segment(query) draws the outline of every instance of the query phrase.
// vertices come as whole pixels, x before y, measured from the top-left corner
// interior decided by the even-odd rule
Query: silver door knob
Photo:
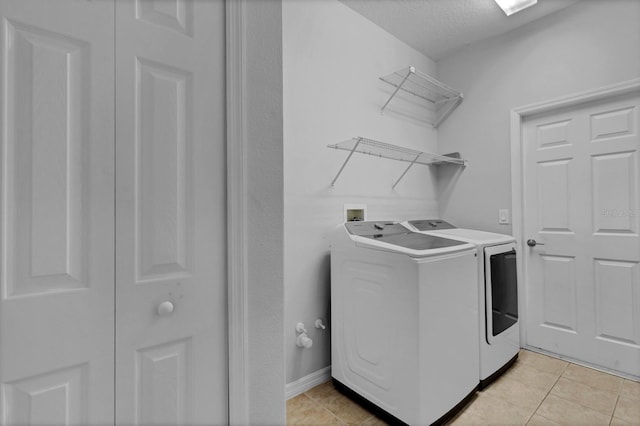
[[[536,242],[536,240],[532,239],[528,239],[527,241],[527,245],[531,247],[535,247],[537,245],[544,245],[546,244]]]
[[[174,310],[174,304],[170,301],[164,301],[157,306],[157,314],[161,316],[163,316],[171,314]]]

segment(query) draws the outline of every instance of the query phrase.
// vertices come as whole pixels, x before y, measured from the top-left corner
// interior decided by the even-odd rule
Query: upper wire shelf
[[[400,90],[418,97],[431,103],[435,106],[436,113],[436,117],[431,124],[436,128],[440,125],[463,100],[463,95],[458,91],[450,87],[430,76],[417,70],[413,65],[380,78],[380,79],[396,88],[381,109],[381,113]]]
[[[395,183],[392,188],[396,186],[414,164],[429,165],[436,165],[451,164],[465,166],[467,162],[460,158],[460,154],[456,153],[441,155],[428,152],[419,151],[391,144],[362,137],[358,137],[327,146],[330,148],[347,151],[349,151],[349,154],[342,166],[333,180],[331,184],[333,186],[347,164],[354,152],[390,159],[407,162],[409,165]]]

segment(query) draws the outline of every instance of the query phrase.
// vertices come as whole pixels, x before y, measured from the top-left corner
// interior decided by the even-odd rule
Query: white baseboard
[[[331,366],[327,366],[303,377],[293,382],[286,384],[285,389],[285,398],[287,400],[305,392],[310,389],[327,381],[331,378]]]

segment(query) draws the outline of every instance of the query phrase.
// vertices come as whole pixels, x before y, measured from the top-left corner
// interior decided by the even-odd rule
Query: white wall
[[[459,151],[470,163],[458,177],[439,175],[440,215],[458,226],[490,230],[496,232],[511,233],[511,226],[498,225],[498,208],[511,208],[510,155],[510,133],[509,112],[513,108],[627,80],[640,76],[640,2],[633,0],[612,0],[602,1],[584,0],[566,9],[502,36],[472,46],[437,63],[438,77],[464,93],[465,101],[439,128],[438,141],[441,151]]]
[[[343,220],[343,204],[348,203],[363,203],[368,205],[368,220],[397,219],[423,217],[437,214],[435,175],[425,166],[415,166],[393,191],[390,187],[402,173],[407,164],[361,155],[355,155],[333,188],[330,183],[347,155],[344,151],[329,149],[325,146],[359,135],[416,149],[437,151],[435,131],[426,122],[399,114],[403,102],[392,105],[389,113],[381,116],[380,109],[390,92],[390,87],[379,81],[379,77],[410,65],[430,73],[435,72],[434,62],[404,44],[336,0],[283,0],[284,158],[284,224],[285,318],[284,343],[286,362],[286,382],[290,383],[330,364],[330,333],[313,329],[313,322],[318,316],[328,320],[330,307],[329,233]],[[314,343],[312,348],[303,350],[295,346],[295,325],[299,320],[304,322]],[[420,108],[409,111],[421,112]]]
[[[262,0],[246,2],[246,30],[245,39],[247,63],[245,93],[246,132],[247,236],[247,281],[248,305],[247,309],[248,331],[248,381],[249,423],[258,425],[285,424],[283,335],[282,328],[284,313],[283,267],[283,197],[282,130],[282,43],[281,0]]]

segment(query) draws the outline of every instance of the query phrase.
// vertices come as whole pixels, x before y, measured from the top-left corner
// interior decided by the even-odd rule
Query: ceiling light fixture
[[[495,0],[496,2],[504,12],[508,16],[509,16],[520,11],[536,4],[538,0]]]

